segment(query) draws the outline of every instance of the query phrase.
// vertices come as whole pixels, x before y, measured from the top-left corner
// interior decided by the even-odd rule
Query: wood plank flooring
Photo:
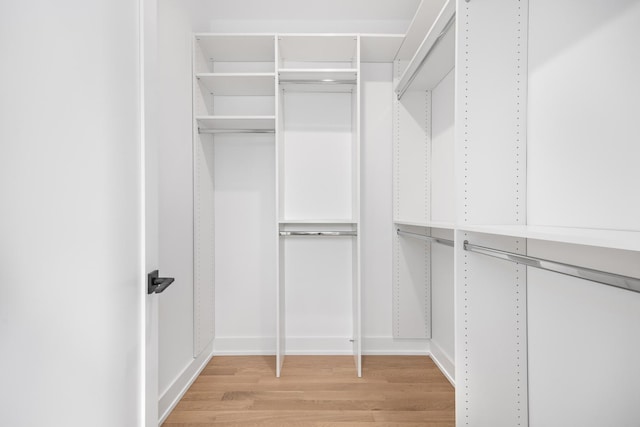
[[[323,427],[328,426],[399,426],[454,427],[454,389],[429,357],[422,356],[367,356],[363,358],[363,378],[356,378],[353,358],[349,356],[286,356],[281,378],[275,378],[275,357],[267,356],[214,357],[164,423],[164,427],[241,426]]]

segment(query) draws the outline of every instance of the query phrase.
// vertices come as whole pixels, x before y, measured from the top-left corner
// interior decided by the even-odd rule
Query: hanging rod
[[[455,21],[455,11],[445,25],[443,29],[430,47],[427,52],[414,71],[408,81],[405,85],[397,94],[397,99],[400,100],[404,94],[408,89],[411,85],[426,62],[429,58],[435,47],[439,44]]]
[[[357,236],[357,231],[280,231],[280,236],[327,236],[331,237],[342,236]]]
[[[198,134],[234,134],[251,133],[266,134],[271,133],[275,133],[275,130],[271,129],[202,129],[198,128]]]
[[[280,83],[291,84],[313,84],[336,85],[345,85],[350,84],[355,85],[357,80],[339,80],[329,79],[307,80],[300,80],[284,79],[279,81]]]
[[[398,229],[396,234],[425,241],[442,244],[447,246],[454,247],[454,242],[451,240],[434,237],[422,235],[417,233],[409,232]]]
[[[558,273],[591,281],[619,288],[636,292],[640,292],[640,279],[592,269],[528,256],[476,245],[471,244],[466,241],[464,243],[464,250],[477,253],[533,267]]]

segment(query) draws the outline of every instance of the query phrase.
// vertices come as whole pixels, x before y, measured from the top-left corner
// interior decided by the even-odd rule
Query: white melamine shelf
[[[199,129],[218,130],[275,130],[275,116],[198,116],[196,118]]]
[[[357,69],[287,69],[283,68],[278,70],[280,80],[293,80],[302,82],[312,80],[331,80],[350,81],[355,85],[357,78]]]
[[[275,96],[275,73],[200,73],[195,76],[213,95],[235,95],[258,96]]]
[[[355,61],[357,53],[357,34],[281,34],[279,37],[279,55],[284,61],[301,62],[350,62]]]
[[[444,222],[420,222],[410,221],[394,220],[394,224],[398,225],[415,226],[428,228],[451,229],[455,229],[456,227],[454,223]]]
[[[397,53],[395,60],[407,61],[412,58],[422,42],[438,16],[442,8],[447,0],[430,0],[430,1],[422,1],[407,31],[402,44]]]
[[[361,62],[393,62],[399,49],[403,42],[405,37],[403,34],[361,34],[360,38],[361,42],[360,52]]]
[[[358,222],[351,219],[305,219],[303,220],[279,220],[278,223],[283,225],[290,224],[312,224],[316,225],[325,224],[348,224],[346,225],[355,224]]]
[[[405,70],[395,89],[396,93],[400,94],[406,91],[423,91],[432,90],[453,68],[455,64],[455,33],[454,29],[455,5],[455,0],[448,0],[442,9],[431,28]],[[440,37],[443,32],[444,36]]]
[[[280,86],[292,91],[319,92],[350,92],[357,83],[357,69],[278,69]]]
[[[524,238],[567,243],[625,250],[640,251],[640,231],[628,231],[563,227],[540,226],[530,225],[526,226],[508,225],[495,226],[471,225],[459,225],[458,228],[463,231],[475,232]]]
[[[275,58],[275,34],[208,34],[203,33],[194,35],[204,53],[209,60],[219,62],[274,62]]]

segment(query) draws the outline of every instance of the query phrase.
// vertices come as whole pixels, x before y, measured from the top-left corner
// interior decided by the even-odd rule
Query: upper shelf
[[[256,131],[261,132],[271,132],[275,130],[275,116],[196,116],[199,131],[226,131],[231,132],[235,131],[248,132]]]
[[[291,90],[328,92],[349,92],[357,83],[357,69],[280,69],[278,72],[280,85]]]
[[[394,59],[401,61],[408,61],[412,58],[440,13],[447,0],[430,0],[428,1],[422,1],[406,33],[403,41]]]
[[[275,73],[200,73],[195,76],[213,95],[240,95],[263,96],[271,96],[275,95]]]
[[[396,87],[395,91],[400,99],[406,91],[423,91],[432,90],[451,70],[455,64],[455,0],[448,0],[405,70]]]
[[[355,62],[357,55],[357,34],[284,34],[279,36],[279,56],[281,60],[291,62]]]
[[[209,60],[219,62],[274,62],[275,58],[275,34],[196,34],[195,36],[204,54]]]
[[[539,226],[532,225],[524,226],[510,225],[494,226],[472,225],[459,225],[458,228],[463,231],[477,232],[491,234],[559,242],[625,250],[640,251],[640,232],[636,231],[628,231],[563,227]]]
[[[446,222],[432,222],[434,221],[426,222],[405,221],[403,220],[394,220],[394,224],[399,225],[414,226],[421,227],[429,228],[450,229],[454,229],[456,228],[454,223]]]

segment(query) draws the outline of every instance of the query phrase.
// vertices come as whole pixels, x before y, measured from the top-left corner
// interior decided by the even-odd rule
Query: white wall
[[[141,191],[141,144],[139,124],[139,3],[126,0],[35,2],[0,2],[0,170],[0,345],[0,416],[3,425],[18,426],[63,425],[70,426],[134,426],[142,418],[142,338]]]

